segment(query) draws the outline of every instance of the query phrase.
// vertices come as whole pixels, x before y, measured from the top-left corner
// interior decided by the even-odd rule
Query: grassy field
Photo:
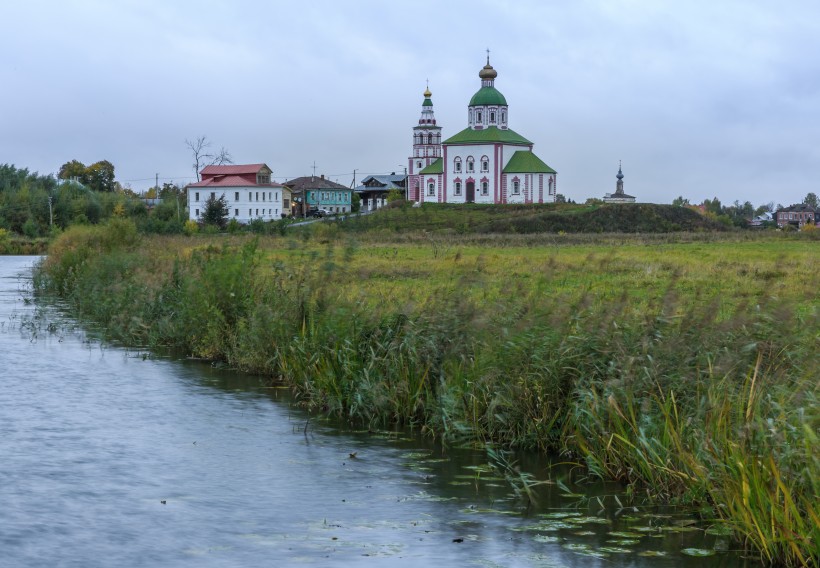
[[[140,237],[126,221],[104,227],[70,229],[55,242],[36,280],[38,289],[56,291],[71,302],[79,315],[104,324],[110,336],[130,344],[171,347],[288,383],[304,406],[370,426],[409,425],[447,442],[490,443],[562,453],[585,474],[629,483],[635,498],[698,504],[707,516],[728,520],[745,546],[770,563],[816,565],[820,521],[815,500],[820,493],[818,443],[818,300],[816,270],[820,241],[806,235],[727,233],[636,235],[485,234],[403,229],[359,231],[326,222],[277,237]]]

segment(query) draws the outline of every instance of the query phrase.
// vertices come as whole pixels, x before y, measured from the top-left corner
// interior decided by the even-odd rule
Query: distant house
[[[290,213],[284,209],[284,200],[289,192],[281,185],[271,181],[272,170],[264,163],[239,165],[213,165],[205,167],[201,172],[201,181],[186,186],[190,219],[196,221],[202,216],[207,200],[212,197],[217,198],[224,196],[229,212],[229,219],[235,219],[242,224],[257,219],[266,221],[280,219],[284,213]]]
[[[312,210],[322,209],[330,213],[351,213],[353,190],[345,186],[326,179],[324,175],[319,176],[304,176],[287,181],[283,184],[292,192],[293,208],[293,214],[297,216],[304,216]]]
[[[797,227],[801,227],[807,223],[815,224],[817,220],[817,211],[809,205],[801,203],[777,210],[775,215],[777,226],[781,228],[787,225],[792,225]]]
[[[602,200],[606,203],[633,203],[637,200],[635,197],[624,193],[623,182],[624,175],[623,175],[621,166],[619,163],[619,169],[615,179],[617,179],[616,186],[616,190],[614,194],[607,193]]]
[[[390,191],[397,191],[401,193],[402,197],[406,197],[406,175],[398,175],[394,172],[389,175],[372,175],[367,177],[362,181],[362,185],[356,187],[354,190],[361,198],[361,211],[373,211],[386,205],[387,201],[387,197]]]
[[[773,213],[769,212],[763,212],[762,214],[754,217],[749,223],[749,227],[763,227],[765,223],[774,221],[774,217]]]

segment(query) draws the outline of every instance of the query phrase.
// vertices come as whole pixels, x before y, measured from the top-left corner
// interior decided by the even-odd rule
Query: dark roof
[[[284,185],[288,187],[295,192],[300,192],[304,190],[320,190],[324,189],[341,190],[349,190],[349,187],[336,183],[319,176],[304,176],[284,182]]]
[[[405,190],[406,175],[390,174],[392,175],[372,175],[367,177],[362,180],[362,185],[356,187],[354,191],[359,192],[376,191]],[[378,185],[368,185],[368,183],[376,181]]]
[[[816,213],[816,210],[810,206],[804,203],[794,204],[780,209],[775,213],[784,212],[809,212]]]

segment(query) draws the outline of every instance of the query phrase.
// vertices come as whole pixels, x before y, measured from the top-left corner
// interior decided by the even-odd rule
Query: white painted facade
[[[213,196],[217,198],[224,196],[229,212],[228,219],[235,219],[241,223],[246,224],[253,220],[258,219],[265,221],[278,220],[282,218],[283,207],[282,188],[260,188],[260,186],[253,186],[249,187],[207,188],[189,188],[188,195],[189,219],[199,221],[204,211],[206,203],[209,197]]]

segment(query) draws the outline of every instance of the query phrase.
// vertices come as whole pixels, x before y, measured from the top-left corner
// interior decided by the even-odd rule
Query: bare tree
[[[186,139],[185,144],[190,150],[194,159],[192,166],[196,172],[197,181],[200,181],[200,170],[206,165],[221,165],[233,163],[232,158],[228,151],[223,146],[217,154],[210,153],[208,149],[211,147],[211,142],[207,140],[207,136],[203,135],[193,140]]]

